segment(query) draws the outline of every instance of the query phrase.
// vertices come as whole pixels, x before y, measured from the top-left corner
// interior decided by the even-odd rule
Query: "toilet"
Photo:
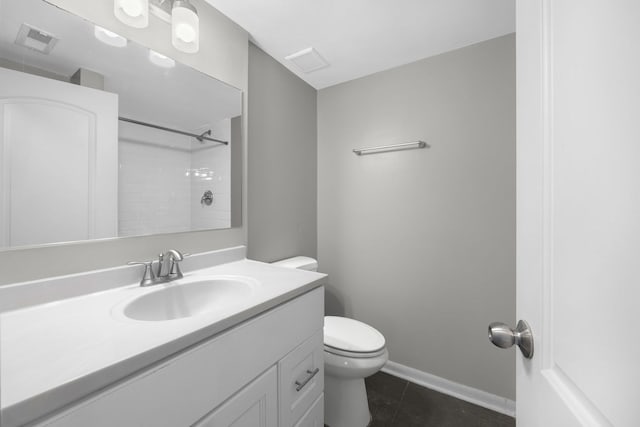
[[[365,427],[371,422],[364,379],[380,370],[388,360],[388,353],[384,336],[374,328],[362,322],[349,318],[334,316],[325,316],[324,321],[325,396],[325,424],[331,427]],[[272,263],[282,267],[317,271],[317,261],[312,258],[299,256]]]

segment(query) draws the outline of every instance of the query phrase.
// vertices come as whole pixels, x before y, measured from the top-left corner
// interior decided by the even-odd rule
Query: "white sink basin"
[[[163,285],[155,285],[159,288],[126,302],[121,309],[122,314],[129,319],[145,321],[164,321],[196,316],[231,306],[237,304],[253,294],[257,285],[256,281],[252,279],[239,277],[216,277],[204,278],[195,278],[183,279]]]

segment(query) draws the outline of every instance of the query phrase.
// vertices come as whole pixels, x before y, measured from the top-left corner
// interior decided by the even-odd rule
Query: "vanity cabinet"
[[[256,316],[166,360],[159,362],[41,422],[36,426],[71,427],[124,427],[133,426],[174,427],[188,426],[207,427],[237,426],[258,427],[323,426],[323,407],[324,369],[322,332],[324,311],[324,290],[320,287]]]

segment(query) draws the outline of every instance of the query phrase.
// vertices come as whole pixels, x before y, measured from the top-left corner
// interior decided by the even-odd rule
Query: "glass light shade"
[[[177,38],[186,43],[193,43],[196,37],[196,33],[194,27],[189,25],[182,22],[176,25],[175,31]]]
[[[127,44],[127,39],[121,36],[106,29],[96,25],[94,30],[94,34],[97,39],[106,44],[111,46],[118,47],[125,47]]]
[[[186,53],[196,53],[199,49],[199,20],[196,9],[187,0],[175,0],[172,9],[172,43],[175,48]]]
[[[114,14],[118,20],[127,25],[136,28],[146,28],[149,23],[149,0],[114,0]]]
[[[152,63],[160,67],[165,68],[171,68],[175,67],[175,61],[172,59],[155,51],[150,49],[149,52],[149,58]]]

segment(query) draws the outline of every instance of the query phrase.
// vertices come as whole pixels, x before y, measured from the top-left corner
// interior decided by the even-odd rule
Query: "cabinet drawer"
[[[278,363],[279,375],[279,393],[280,427],[290,427],[301,418],[322,393],[324,388],[324,364],[323,333],[320,329],[310,338],[296,348]]]
[[[324,394],[321,394],[313,404],[312,406],[295,425],[295,427],[324,427]]]

